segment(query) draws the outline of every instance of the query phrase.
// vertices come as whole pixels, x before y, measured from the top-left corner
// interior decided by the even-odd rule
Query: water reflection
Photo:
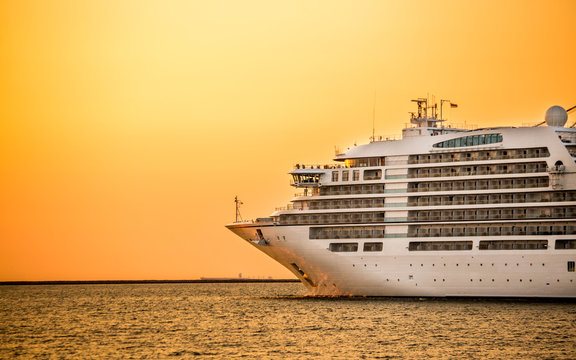
[[[446,358],[489,359],[516,358],[573,358],[576,335],[576,308],[573,303],[551,302],[418,299],[310,298],[301,284],[155,284],[151,285],[93,285],[0,287],[0,358],[44,358],[57,357],[74,359],[147,358],[264,358],[271,359],[298,358]]]

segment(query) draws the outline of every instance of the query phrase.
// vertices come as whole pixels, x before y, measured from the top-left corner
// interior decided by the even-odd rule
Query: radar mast
[[[235,222],[237,223],[239,219],[242,221],[242,218],[240,212],[240,205],[244,204],[239,200],[237,196],[235,196],[235,203],[236,211]]]
[[[417,113],[412,112],[410,113],[411,117],[410,122],[415,125],[419,127],[425,127],[438,128],[438,124],[446,120],[438,119],[437,112],[437,104],[431,105],[429,107],[429,100],[426,98],[419,98],[410,101],[416,102],[418,108]],[[427,116],[430,108],[430,116]]]

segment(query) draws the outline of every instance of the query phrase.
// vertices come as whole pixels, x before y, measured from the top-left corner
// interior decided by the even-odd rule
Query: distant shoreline
[[[104,284],[173,284],[196,283],[296,283],[301,282],[297,279],[243,279],[240,278],[236,279],[207,279],[185,280],[90,280],[82,281],[76,280],[70,281],[66,280],[58,281],[1,281],[0,286],[11,285],[81,285]]]

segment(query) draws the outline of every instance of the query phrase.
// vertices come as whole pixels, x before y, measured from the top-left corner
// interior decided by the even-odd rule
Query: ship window
[[[555,249],[559,250],[566,249],[576,249],[576,240],[556,240],[555,245]]]
[[[360,177],[359,175],[359,173],[360,175],[359,170],[353,170],[353,181],[358,181]]]
[[[293,174],[292,177],[293,175],[294,184],[298,185],[313,184],[318,184],[319,182],[320,174]]]
[[[342,181],[348,181],[349,179],[349,172],[347,169],[346,171],[342,171]]]
[[[333,171],[332,174],[332,181],[334,182],[338,181],[338,171]]]
[[[548,240],[499,240],[497,241],[480,241],[479,248],[481,250],[542,250],[547,249],[548,245]]]
[[[468,250],[472,250],[472,241],[435,241],[431,242],[409,242],[409,251],[453,251]]]
[[[367,242],[365,243],[364,244],[363,251],[366,252],[371,252],[382,251],[383,245],[383,243],[381,242]]]
[[[575,261],[568,261],[567,264],[567,268],[568,272],[575,272]]]
[[[365,170],[364,173],[364,180],[376,180],[381,179],[382,171],[379,169],[375,170]]]
[[[488,134],[484,135],[477,135],[457,138],[434,144],[433,147],[438,148],[465,147],[466,146],[481,145],[502,142],[503,140],[502,134]]]
[[[358,250],[358,243],[330,243],[329,248],[330,251],[335,252],[357,252]]]

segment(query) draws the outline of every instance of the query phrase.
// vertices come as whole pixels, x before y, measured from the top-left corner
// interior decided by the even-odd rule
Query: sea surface
[[[309,298],[301,283],[269,284],[161,284],[0,286],[0,359],[7,359],[255,359],[576,359],[576,303],[519,301],[368,298]]]

